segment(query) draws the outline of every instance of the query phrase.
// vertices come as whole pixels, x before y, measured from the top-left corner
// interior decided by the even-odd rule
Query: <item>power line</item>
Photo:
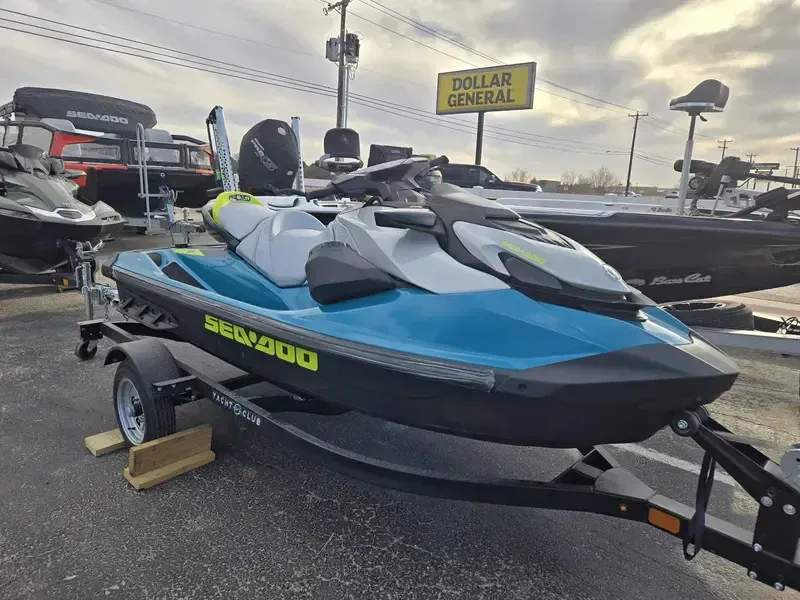
[[[366,0],[368,6],[384,14],[425,32],[441,40],[451,44],[497,64],[502,64],[502,61],[442,33],[416,20],[406,16],[374,0]],[[552,86],[595,101],[627,111],[634,111],[635,109],[581,92],[541,77],[537,77],[538,80]],[[467,64],[473,64],[460,59]]]
[[[274,45],[208,28],[198,26],[193,24],[129,7],[119,5],[109,0],[92,0],[95,2],[137,14],[183,26],[200,31],[270,48],[322,59],[322,56]],[[605,147],[609,146],[588,142],[578,141],[509,129],[498,126],[487,126],[487,129],[517,133],[536,138],[541,138],[577,144],[582,146],[589,145]],[[398,80],[396,76],[365,68],[362,68],[362,70]],[[431,86],[404,79],[402,80],[417,86],[429,89],[436,89]],[[545,90],[540,91],[568,100],[575,100],[568,97]],[[0,9],[20,15],[35,18],[31,15],[5,9]],[[83,28],[80,30],[89,31],[103,35],[112,35]],[[605,107],[582,103],[600,109],[609,110]],[[327,2],[323,0],[315,0],[326,6]],[[657,158],[668,160],[667,158],[656,155],[651,155]],[[136,42],[141,44],[149,45],[145,42]],[[164,47],[151,45],[163,49]],[[48,21],[52,23],[59,23],[54,21]],[[377,24],[380,28],[383,25]],[[460,119],[456,119],[465,123]]]
[[[687,134],[679,130],[673,128],[671,124],[667,124],[671,126],[666,127],[657,122],[649,121],[644,118],[643,122],[655,128],[680,136],[684,136]],[[695,136],[697,138],[703,138],[709,140],[713,140],[714,138],[710,136],[696,133]],[[649,115],[648,119],[649,118],[653,118],[653,115]],[[660,121],[665,122],[662,118]]]
[[[271,49],[294,54],[311,57],[320,60],[326,60],[320,54],[308,52],[297,49],[271,44],[262,41],[196,25],[191,23],[152,13],[131,7],[117,4],[109,0],[91,0],[104,5],[135,14],[141,15],[199,31],[260,46]],[[421,87],[429,88],[430,87],[404,78],[401,78],[396,75],[382,72],[364,67],[360,67],[361,70],[385,77],[391,78],[395,80],[402,79],[402,81]]]
[[[255,76],[249,77],[242,74],[213,70],[220,67],[205,68],[121,50],[112,46],[123,46],[117,43],[100,40],[92,40],[112,47],[99,46],[74,40],[61,38],[37,32],[0,25],[0,29],[16,32],[79,46],[142,59],[235,79],[253,82],[327,97],[335,98],[335,90],[322,86],[317,86],[313,89],[289,82],[284,83]],[[352,98],[352,102],[378,111],[461,133],[474,135],[474,130],[455,127],[450,124],[441,123],[410,115],[406,112],[399,112],[389,109],[379,101],[371,101]],[[604,152],[557,147],[551,144],[545,145],[511,139],[507,136],[487,135],[487,138],[518,145],[579,154],[601,155],[606,154],[621,154],[608,151]],[[30,24],[22,24],[28,27],[43,29],[48,29]],[[134,49],[138,52],[154,52],[141,49]],[[176,60],[189,61],[178,57],[171,57]],[[661,164],[651,160],[656,164]]]
[[[473,67],[478,67],[480,66],[457,56],[451,54],[399,32],[367,18],[354,12],[350,11],[350,16],[357,18],[373,25],[404,39],[438,53]],[[620,114],[620,111],[604,106],[600,106],[577,99],[562,95],[551,91],[538,88],[540,92],[555,96],[564,99],[591,107]],[[314,0],[321,4],[327,4],[327,0]],[[556,85],[558,87],[564,87]]]
[[[0,8],[1,11],[10,13],[71,29],[90,33],[166,51],[168,53],[146,50],[151,54],[174,60],[181,60],[185,62],[194,63],[202,67],[214,63],[227,67],[256,74],[285,89],[288,83],[301,89],[318,94],[319,90],[334,91],[334,88],[321,86],[317,83],[240,65],[143,41],[69,24],[8,9]],[[587,144],[601,148],[614,148],[616,147],[524,132],[496,126],[486,127],[505,137],[512,137],[519,141],[540,142],[544,140],[552,140],[562,146],[569,143],[584,148]],[[454,117],[440,117],[431,112],[359,94],[350,93],[351,98],[367,102],[375,103],[403,111],[410,111],[423,117],[436,119],[460,127],[471,127],[471,123]],[[103,44],[113,44],[105,40],[99,40],[95,38],[10,19],[4,21],[55,33],[59,33]],[[601,154],[601,152],[580,151],[571,147],[559,148],[551,141],[545,144],[530,143],[531,147],[538,147],[589,154]],[[140,52],[144,49],[113,42],[119,47]],[[665,157],[644,153],[656,160],[670,160]],[[179,54],[190,58],[175,57],[171,54]]]

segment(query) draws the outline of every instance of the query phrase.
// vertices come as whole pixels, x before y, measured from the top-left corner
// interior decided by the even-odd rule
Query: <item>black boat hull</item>
[[[514,208],[520,215],[577,241],[618,270],[625,280],[654,301],[660,303],[724,296],[787,286],[800,282],[800,227],[786,223],[735,219],[618,213],[599,216],[580,214],[563,214]]]
[[[154,328],[168,328],[173,335],[247,372],[256,375],[288,392],[412,427],[506,444],[560,448],[643,441],[667,425],[677,412],[711,402],[731,387],[738,374],[736,366],[701,339],[680,347],[663,344],[648,345],[522,371],[512,371],[460,365],[466,374],[462,379],[422,376],[419,365],[409,368],[418,357],[367,346],[342,352],[341,344],[306,331],[297,334],[272,321],[169,286],[162,286],[113,268],[123,314]],[[251,341],[267,335],[276,349],[281,343],[292,360],[280,360],[254,348]],[[299,366],[305,348],[314,355],[314,369]],[[480,377],[488,373],[491,382],[480,384]],[[442,365],[442,371],[452,368],[455,362]]]

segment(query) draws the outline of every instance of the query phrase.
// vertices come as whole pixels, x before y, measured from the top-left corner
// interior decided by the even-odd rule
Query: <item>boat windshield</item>
[[[49,151],[53,138],[53,132],[43,126],[32,123],[17,124],[12,121],[0,121],[0,145],[4,148],[14,145],[23,144],[36,147],[44,151]]]

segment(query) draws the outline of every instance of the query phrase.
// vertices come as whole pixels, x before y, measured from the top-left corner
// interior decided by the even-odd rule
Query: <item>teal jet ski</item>
[[[364,204],[342,211],[327,226],[311,213],[295,208],[275,209],[252,195],[226,191],[202,208],[206,227],[221,243],[217,246],[119,252],[103,271],[117,282],[120,311],[151,329],[164,330],[299,397],[414,427],[509,444],[549,447],[574,447],[642,441],[669,424],[677,414],[710,403],[733,386],[739,370],[727,356],[624,282],[617,271],[575,241],[522,218],[512,210],[445,183],[423,191],[418,176],[448,160],[413,157],[363,169],[338,177],[327,188],[307,195],[311,199],[333,196],[370,197]]]

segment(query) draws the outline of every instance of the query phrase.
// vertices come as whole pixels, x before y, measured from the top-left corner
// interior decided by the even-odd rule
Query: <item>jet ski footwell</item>
[[[248,398],[235,391],[265,380],[254,373],[218,382],[176,359],[158,338],[186,341],[176,331],[169,315],[150,306],[130,301],[121,303],[124,311],[138,313],[138,321],[115,322],[99,319],[79,323],[81,340],[75,352],[82,361],[94,357],[99,339],[106,337],[117,342],[105,358],[105,364],[121,363],[141,378],[139,394],[151,406],[159,405],[162,419],[165,405],[172,414],[171,429],[175,429],[174,406],[206,398],[232,412],[238,419],[280,442],[346,475],[377,485],[427,496],[475,502],[594,513],[646,523],[681,539],[687,561],[704,549],[746,568],[748,577],[778,589],[800,589],[799,545],[800,521],[795,512],[800,505],[797,466],[789,474],[754,447],[737,438],[710,417],[703,407],[676,412],[671,427],[678,436],[690,438],[705,451],[694,508],[664,497],[621,466],[600,446],[580,446],[581,459],[549,482],[502,479],[469,479],[384,462],[333,446],[275,417],[278,412],[313,412],[319,414],[338,414],[324,402],[300,399],[290,392],[285,396]],[[747,531],[706,514],[717,464],[721,467],[760,505],[754,531]],[[796,449],[786,453],[792,463],[797,463]],[[163,380],[167,373],[179,376]]]

